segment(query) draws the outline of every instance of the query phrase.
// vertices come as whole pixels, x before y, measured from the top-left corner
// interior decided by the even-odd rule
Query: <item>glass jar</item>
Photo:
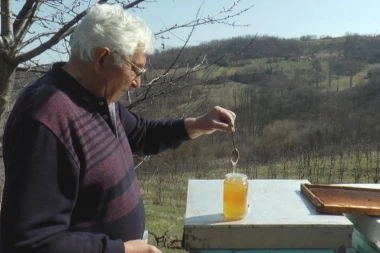
[[[227,173],[224,180],[223,201],[223,209],[224,219],[228,221],[233,220],[238,220],[244,218],[247,212],[248,206],[247,200],[248,190],[248,182],[246,174],[236,173]]]

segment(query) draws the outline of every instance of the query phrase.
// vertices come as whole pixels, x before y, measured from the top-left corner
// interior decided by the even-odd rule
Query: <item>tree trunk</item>
[[[354,68],[353,64],[354,64],[351,60],[350,65],[350,77],[349,84],[351,89],[353,85],[353,79],[354,71],[353,67]]]
[[[330,55],[329,63],[329,67],[328,80],[328,86],[331,87],[332,80],[333,68],[333,59]]]
[[[7,115],[8,110],[9,112],[10,100],[14,85],[15,72],[17,65],[8,60],[1,57],[0,58],[0,138],[2,139],[3,132],[3,128],[6,121]]]
[[[351,69],[350,74],[349,85],[351,89],[353,85],[353,72]]]
[[[319,73],[317,69],[315,74],[316,84],[317,89],[319,85]]]

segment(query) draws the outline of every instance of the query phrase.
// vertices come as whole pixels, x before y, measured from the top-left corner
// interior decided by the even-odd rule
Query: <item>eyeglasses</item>
[[[116,53],[120,56],[126,61],[132,65],[137,71],[131,69],[135,74],[135,78],[140,76],[145,73],[147,69],[145,68],[141,68],[139,67],[127,58],[119,53],[120,52],[115,51],[115,53]]]
[[[146,68],[140,68],[137,66],[131,61],[125,58],[123,58],[127,61],[133,66],[137,69],[137,71],[133,71],[136,75],[136,77],[140,76],[146,72]]]

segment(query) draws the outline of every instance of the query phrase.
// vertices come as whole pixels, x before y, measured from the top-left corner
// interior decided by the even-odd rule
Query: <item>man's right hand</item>
[[[133,241],[128,241],[124,243],[125,253],[161,253],[161,251],[154,246],[146,243],[142,240],[131,240]]]

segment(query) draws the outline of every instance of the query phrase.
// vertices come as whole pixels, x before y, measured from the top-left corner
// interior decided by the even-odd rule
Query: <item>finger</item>
[[[231,117],[231,122],[233,123],[234,122],[236,118],[236,114],[232,111],[230,110],[224,109],[225,113]]]
[[[235,124],[236,114],[234,112],[230,111],[227,112],[231,115],[231,123],[232,131],[235,132]]]
[[[223,108],[219,107],[217,108],[216,108],[215,112],[214,116],[215,115],[217,119],[221,120],[225,120],[229,118],[230,116],[231,118],[231,116],[228,110],[227,110]]]
[[[235,113],[234,113],[231,111],[218,106],[215,106],[212,111],[213,118],[222,123],[223,123],[227,124],[227,128],[224,124],[222,129],[220,124],[217,130],[220,130],[229,132],[233,132],[234,130],[234,122],[236,117]]]
[[[231,111],[229,111],[229,112],[231,116],[231,124],[234,129],[235,126],[235,121],[236,117],[235,113],[234,113]]]
[[[236,117],[236,114],[234,112],[230,111],[229,111],[231,114],[234,121],[235,121]]]
[[[161,253],[161,250],[154,246],[153,245],[154,252],[159,253]]]
[[[230,112],[226,110],[223,114],[220,115],[221,121],[231,126],[232,127],[234,127],[234,117]]]
[[[228,124],[224,122],[220,121],[214,121],[213,128],[213,130],[215,130],[229,132],[233,132],[233,126],[230,125],[232,124]]]

